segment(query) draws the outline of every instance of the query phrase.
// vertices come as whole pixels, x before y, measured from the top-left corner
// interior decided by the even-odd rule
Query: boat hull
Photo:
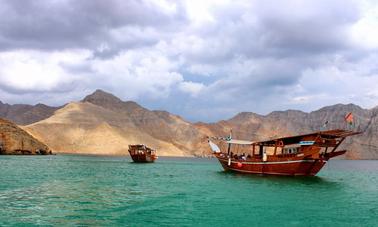
[[[327,160],[321,159],[292,160],[278,161],[271,162],[255,161],[230,160],[226,158],[217,157],[217,158],[225,171],[229,171],[247,174],[279,175],[296,176],[315,176],[322,168],[327,162]]]
[[[155,155],[139,154],[133,154],[135,155],[130,155],[132,159],[135,163],[153,163],[157,158],[157,156]]]

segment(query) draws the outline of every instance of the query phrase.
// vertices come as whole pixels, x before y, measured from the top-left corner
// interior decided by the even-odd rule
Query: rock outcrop
[[[36,139],[29,134],[13,123],[9,121],[0,118],[0,154],[4,155],[32,155],[39,154],[43,155],[47,154],[51,154],[51,150],[47,146]]]

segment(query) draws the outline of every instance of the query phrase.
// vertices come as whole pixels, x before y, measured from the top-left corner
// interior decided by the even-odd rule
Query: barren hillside
[[[364,109],[352,104],[345,105],[341,104],[330,106],[308,113],[296,110],[276,111],[266,115],[260,115],[250,112],[239,113],[231,119],[212,123],[191,123],[176,115],[163,111],[151,111],[132,101],[123,101],[111,94],[98,89],[92,94],[87,96],[81,102],[71,103],[56,111],[52,116],[24,127],[29,132],[52,148],[55,152],[102,154],[127,154],[127,144],[143,143],[158,149],[160,155],[180,156],[209,155],[210,151],[207,144],[207,136],[226,136],[232,130],[234,138],[257,141],[269,138],[299,134],[326,129],[345,128],[344,116],[351,111],[355,117],[355,130],[363,131],[362,135],[352,137],[347,139],[343,146],[351,151],[347,153],[346,158],[353,159],[378,159],[378,108]],[[323,124],[328,121],[326,128],[322,128]]]

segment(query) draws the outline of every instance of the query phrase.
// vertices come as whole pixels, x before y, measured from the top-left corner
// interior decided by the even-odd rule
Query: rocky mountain
[[[13,123],[9,121],[0,118],[0,154],[51,154],[51,150],[47,146],[36,139],[29,134]]]
[[[33,123],[47,118],[53,115],[54,112],[61,107],[52,107],[42,104],[33,105],[17,104],[13,105],[7,104],[5,104],[0,101],[0,117],[3,118],[7,119],[20,125],[25,125]]]
[[[234,138],[257,141],[282,136],[286,136],[311,132],[324,129],[347,128],[343,117],[350,112],[354,113],[355,123],[354,130],[361,130],[363,134],[349,138],[344,143],[344,147],[350,150],[345,158],[354,159],[378,159],[378,107],[371,109],[363,109],[356,105],[350,104],[346,105],[340,104],[330,106],[308,113],[296,110],[276,111],[266,115],[261,115],[250,112],[240,113],[230,119],[212,123],[191,123],[176,115],[171,114],[165,111],[155,111],[149,110],[132,101],[123,101],[111,94],[98,89],[92,94],[87,96],[82,101],[68,104],[51,115],[42,120],[33,122],[23,128],[57,152],[104,154],[127,154],[127,148],[128,144],[142,143],[147,144],[158,149],[160,155],[182,156],[203,155],[209,155],[210,151],[207,144],[207,136],[223,136],[228,135],[231,129]],[[326,128],[321,127],[328,121]]]
[[[202,146],[200,141],[206,141],[206,136],[189,122],[176,115],[171,114],[165,111],[151,111],[138,105],[137,103],[129,101],[125,102],[114,96],[101,90],[97,90],[92,94],[83,99],[84,104],[86,102],[99,106],[117,113],[121,113],[126,116],[132,121],[136,128],[146,133],[155,138],[172,144],[176,147],[190,154],[202,153],[197,150]]]
[[[340,149],[345,148],[351,151],[346,154],[346,158],[353,159],[378,159],[378,108],[367,110],[353,104],[344,105],[338,104],[333,106],[329,106],[309,113],[294,110],[280,111],[276,111],[264,116],[249,112],[243,112],[228,120],[218,122],[213,124],[197,123],[196,126],[211,135],[229,135],[231,128],[234,139],[235,138],[257,141],[263,139],[307,133],[324,129],[333,129],[337,128],[357,130],[363,132],[361,135],[354,136],[346,139],[343,145]],[[345,122],[344,117],[349,112],[353,113],[355,123],[353,128],[349,128]],[[326,127],[322,126],[328,121]]]
[[[59,152],[74,153],[105,154],[121,155],[127,154],[128,144],[133,144],[144,143],[159,150],[159,155],[184,156],[190,156],[207,150],[206,143],[201,143],[201,139],[206,137],[193,126],[179,117],[162,111],[151,111],[140,106],[134,102],[124,102],[112,95],[98,89],[97,91],[83,99],[81,102],[71,103],[56,112],[53,116],[25,127],[27,131],[47,144],[55,151]],[[198,148],[204,146],[203,150]]]

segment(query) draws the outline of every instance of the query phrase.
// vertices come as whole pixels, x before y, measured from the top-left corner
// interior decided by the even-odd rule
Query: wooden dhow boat
[[[347,150],[337,150],[346,137],[359,134],[362,132],[355,132],[347,130],[336,129],[336,130],[321,131],[302,135],[291,136],[255,142],[231,139],[231,136],[227,138],[209,138],[209,144],[213,151],[215,156],[219,161],[225,171],[229,171],[250,174],[285,175],[298,176],[315,176],[327,162],[331,158],[344,154]],[[222,151],[211,139],[221,141],[226,151]]]
[[[153,149],[143,144],[138,144],[134,145],[129,145],[129,149],[128,150],[130,155],[132,159],[135,163],[151,163],[155,161],[158,158],[156,154],[156,150]]]

